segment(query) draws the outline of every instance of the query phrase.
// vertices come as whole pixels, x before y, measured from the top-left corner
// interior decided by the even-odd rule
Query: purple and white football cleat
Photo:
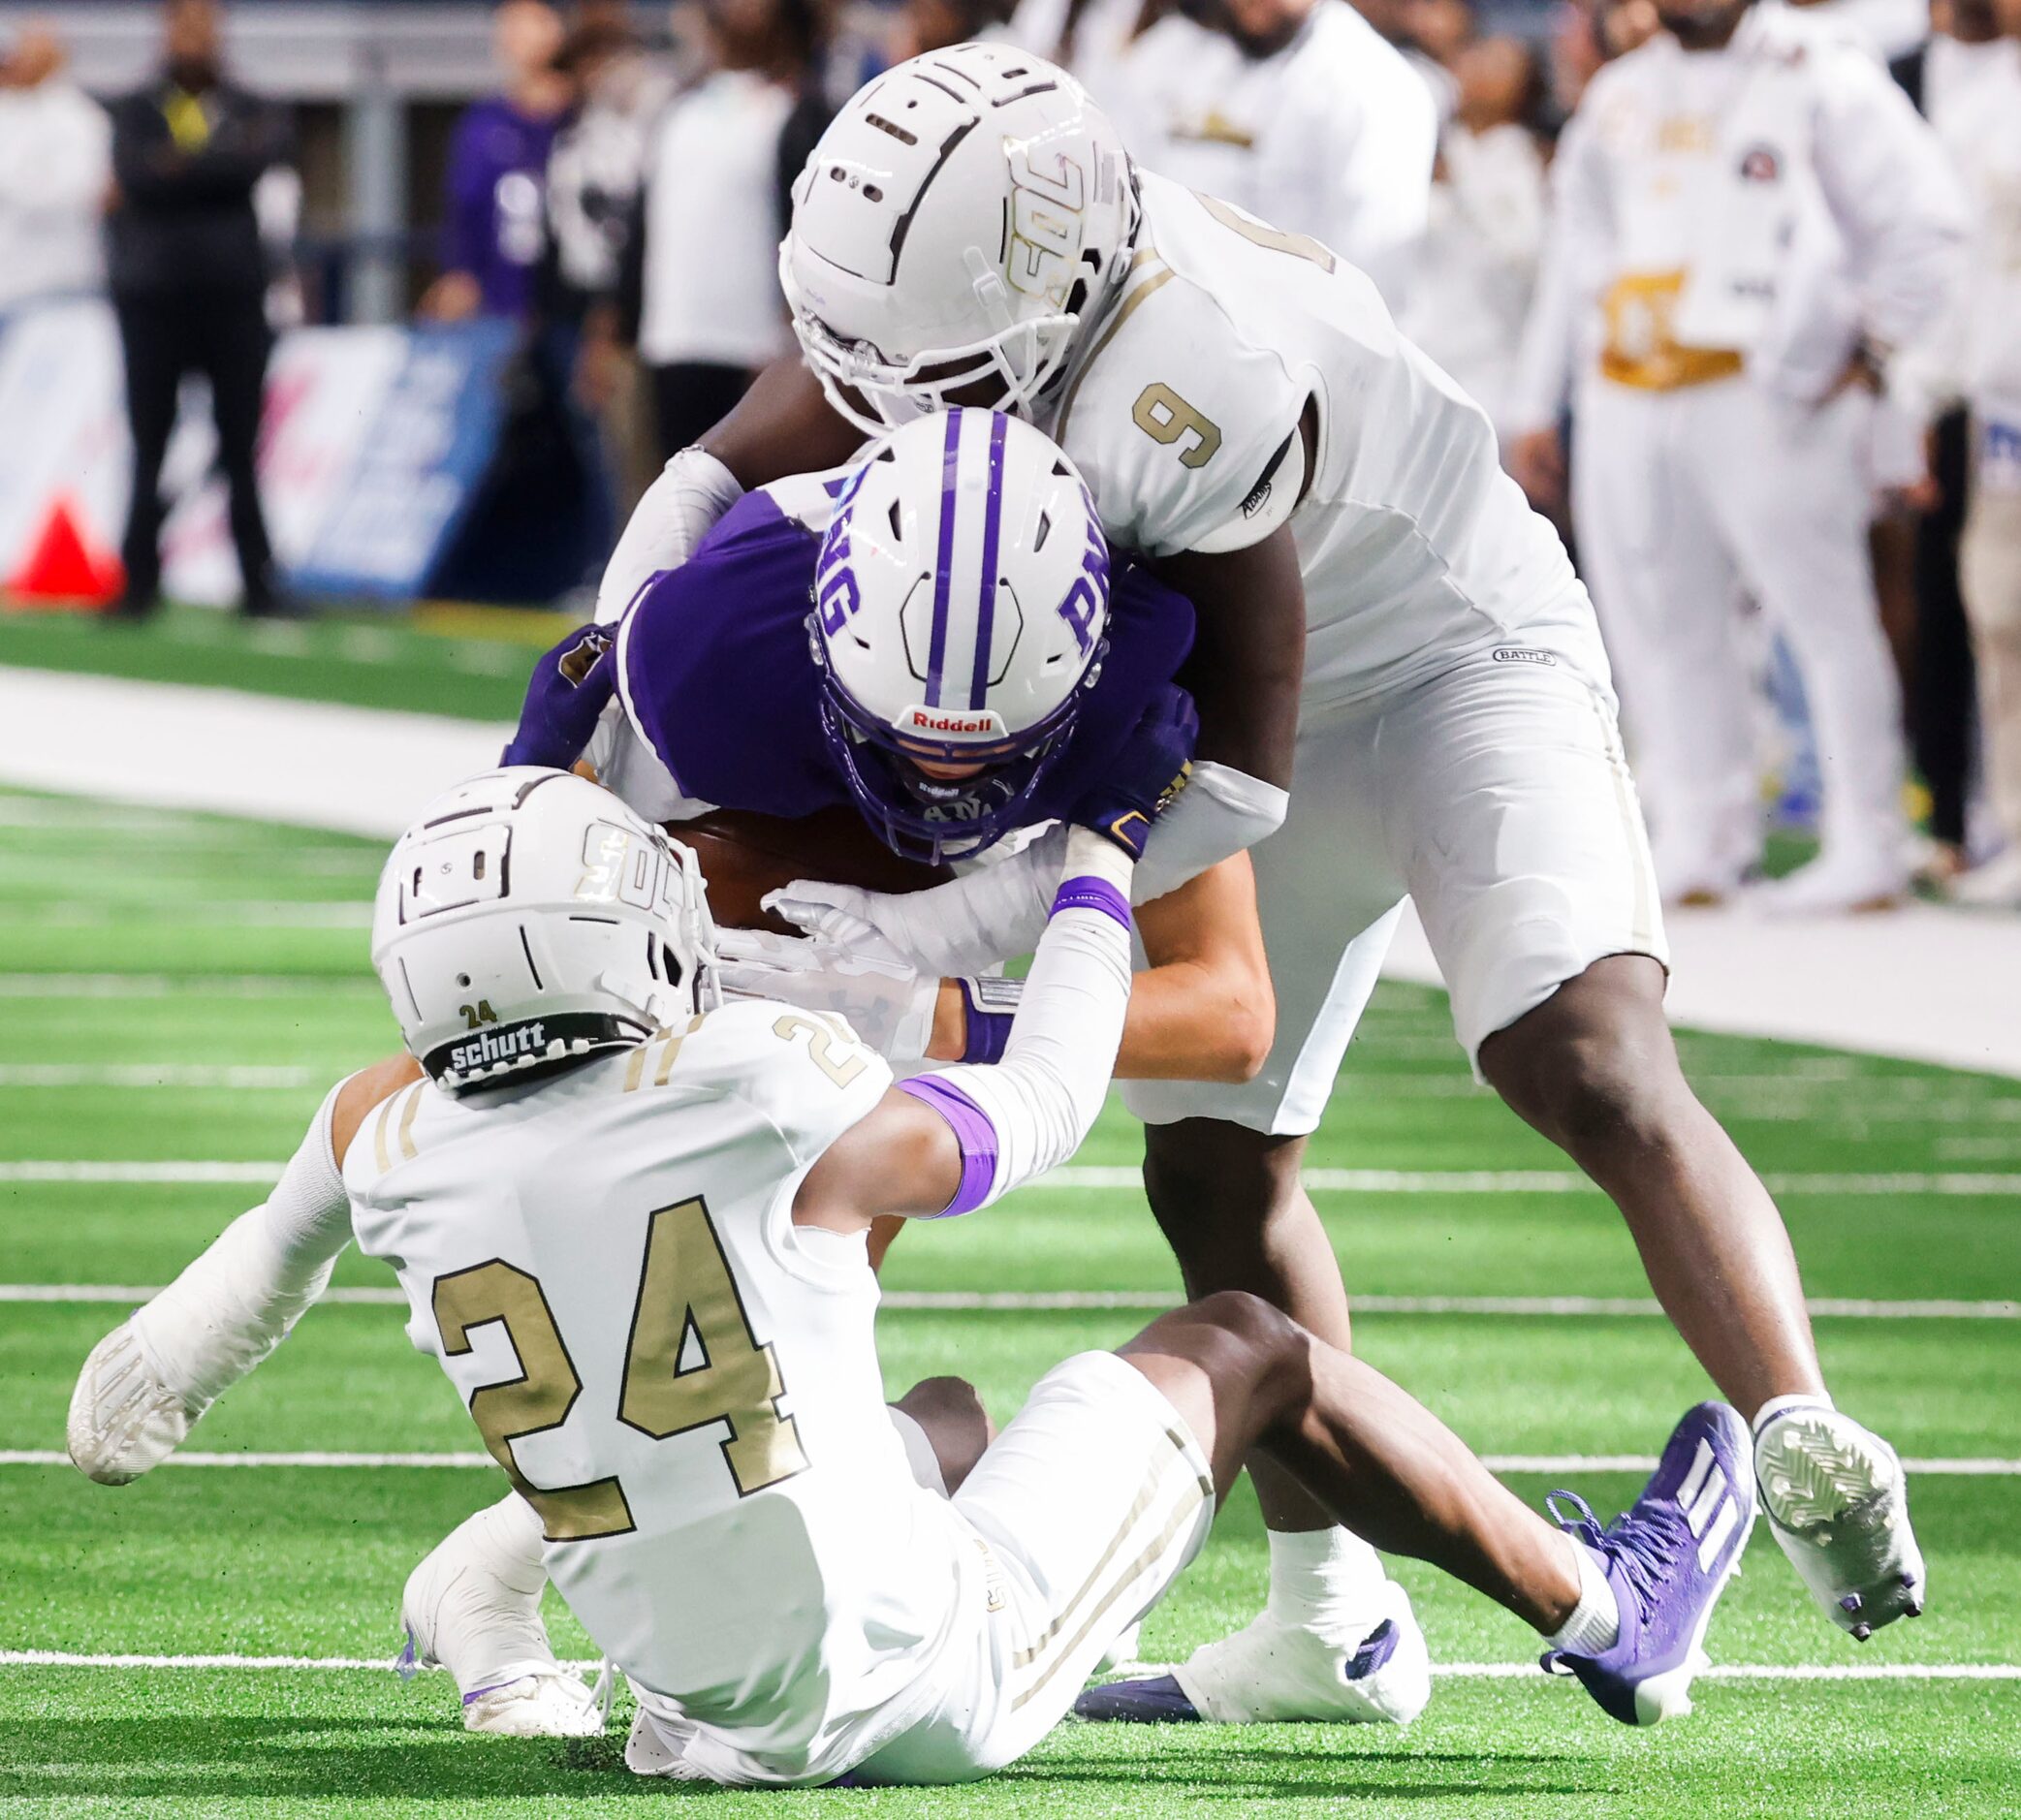
[[[1613,1647],[1593,1656],[1551,1650],[1541,1659],[1545,1670],[1575,1675],[1604,1710],[1623,1723],[1647,1726],[1690,1711],[1690,1680],[1708,1662],[1701,1645],[1715,1606],[1738,1564],[1753,1524],[1756,1507],[1750,1429],[1737,1411],[1722,1403],[1705,1402],[1690,1410],[1674,1430],[1654,1475],[1633,1506],[1603,1530],[1584,1500],[1566,1491],[1552,1492],[1546,1503],[1563,1527],[1592,1552],[1606,1574],[1620,1609],[1620,1635]],[[1569,1519],[1559,1512],[1560,1498],[1578,1513]]]

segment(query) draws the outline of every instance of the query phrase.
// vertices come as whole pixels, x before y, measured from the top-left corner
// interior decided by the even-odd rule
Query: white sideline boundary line
[[[1305,1186],[1313,1191],[1375,1195],[1598,1194],[1598,1188],[1581,1173],[1566,1171],[1466,1171],[1433,1172],[1315,1168],[1304,1172]],[[271,1183],[285,1167],[281,1162],[223,1162],[200,1160],[113,1162],[27,1159],[0,1163],[0,1181],[139,1183],[239,1181]],[[1769,1174],[1762,1178],[1772,1193],[1795,1196],[1852,1196],[2021,1197],[2021,1174],[1978,1172],[1897,1172],[1870,1174]],[[1142,1174],[1137,1167],[1067,1165],[1026,1186],[1043,1190],[1140,1190]]]
[[[238,1670],[268,1672],[393,1672],[395,1665],[390,1657],[216,1654],[93,1653],[44,1649],[0,1650],[0,1666],[86,1668],[121,1670]],[[1745,1681],[2021,1681],[2021,1664],[1861,1663],[1822,1665],[1720,1664],[1700,1672],[1699,1679]],[[1452,1679],[1527,1679],[1541,1686],[1556,1684],[1532,1662],[1433,1664],[1433,1676]],[[599,1662],[564,1661],[561,1666],[584,1672],[598,1669]],[[1124,1665],[1127,1672],[1152,1673],[1162,1665],[1136,1663]]]
[[[1493,1297],[1366,1295],[1351,1298],[1356,1314],[1373,1314],[1599,1318],[1626,1317],[1660,1318],[1665,1312],[1655,1299],[1590,1297]],[[1176,1290],[1028,1292],[891,1291],[883,1294],[880,1306],[898,1311],[1007,1312],[1162,1310],[1178,1305]],[[1833,1318],[2021,1320],[2021,1302],[1931,1299],[1897,1301],[1812,1297],[1805,1305],[1812,1316]],[[100,1304],[139,1305],[160,1292],[156,1286],[92,1284],[0,1284],[0,1303]],[[405,1307],[404,1292],[391,1287],[347,1287],[329,1290],[318,1301],[327,1303]]]
[[[489,1454],[477,1452],[205,1452],[186,1450],[168,1456],[162,1466],[197,1469],[496,1469],[496,1463]],[[1479,1457],[1491,1472],[1532,1474],[1624,1473],[1646,1474],[1655,1470],[1658,1457],[1639,1455],[1490,1455]],[[1933,1477],[2021,1477],[2021,1459],[1931,1458],[1907,1459],[1902,1464],[1910,1474]],[[57,1449],[0,1450],[0,1467],[43,1467],[70,1465],[69,1455]]]

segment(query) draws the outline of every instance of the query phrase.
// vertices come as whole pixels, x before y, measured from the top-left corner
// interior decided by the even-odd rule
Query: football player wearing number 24
[[[1636,1509],[1603,1534],[1575,1496],[1556,1528],[1504,1490],[1454,1435],[1397,1387],[1251,1295],[1211,1295],[1157,1320],[1117,1353],[1084,1353],[1048,1372],[1003,1435],[977,1449],[962,1385],[896,1426],[883,1400],[867,1235],[876,1217],[970,1214],[1072,1155],[1102,1107],[1130,992],[1130,841],[1071,828],[1051,910],[1002,1057],[901,1083],[842,1025],[775,1002],[720,1000],[706,898],[693,855],[599,786],[560,770],[517,767],[475,778],[430,805],[390,855],[374,909],[373,960],[424,1079],[393,1087],[373,1069],[333,1090],[291,1174],[253,1223],[338,1179],[360,1247],[395,1268],[410,1304],[409,1336],[439,1361],[514,1490],[483,1523],[537,1535],[548,1576],[639,1702],[625,1759],[638,1773],[728,1786],[970,1781],[1021,1757],[1064,1714],[1092,1666],[1190,1561],[1246,1458],[1266,1447],[1330,1513],[1395,1551],[1430,1560],[1526,1620],[1612,1717],[1647,1725],[1686,1710],[1709,1618],[1753,1526],[1744,1423],[1719,1403],[1688,1413]],[[549,1669],[464,1690],[466,1703],[559,1695],[573,1682]],[[475,1034],[461,1013],[475,992],[496,1015]]]
[[[616,551],[600,604],[616,613],[648,573],[673,566],[742,489],[846,456],[863,435],[953,404],[1013,410],[1050,433],[1088,480],[1111,545],[1138,553],[1194,604],[1197,635],[1184,671],[1202,724],[1192,785],[1151,842],[1147,874],[1250,847],[1279,1017],[1273,1052],[1247,1083],[1133,1083],[1123,1096],[1147,1124],[1146,1193],[1191,1283],[1259,1292],[1334,1345],[1349,1343],[1347,1300],[1299,1166],[1407,894],[1451,988],[1457,1036],[1482,1077],[1609,1193],[1626,1219],[1659,1299],[1712,1378],[1754,1425],[1756,1470],[1777,1538],[1832,1620],[1857,1637],[1922,1607],[1925,1579],[1894,1451],[1830,1403],[1785,1228],[1762,1183],[1686,1083],[1661,1011],[1668,948],[1594,610],[1555,535],[1501,471],[1486,416],[1399,334],[1369,282],[1322,247],[1134,168],[1112,126],[1066,73],[1004,46],[965,45],[900,64],[846,103],[800,176],[780,271],[805,361],[778,364],[651,488]],[[1273,1542],[1268,1614],[1144,1691],[1144,1714],[1224,1719],[1411,1716],[1429,1695],[1422,1645],[1358,1676],[1359,1649],[1384,1626],[1417,1633],[1378,1561],[1265,1459],[1256,1473]],[[1042,841],[1011,862],[908,897],[807,887],[930,973],[959,976],[1032,945],[1058,849]],[[1129,1717],[1128,1693],[1096,1704]]]

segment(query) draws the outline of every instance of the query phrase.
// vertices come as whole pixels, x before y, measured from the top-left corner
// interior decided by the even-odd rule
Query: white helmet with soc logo
[[[483,774],[439,797],[396,843],[382,874],[374,908],[371,957],[410,1050],[434,1081],[449,1091],[534,1079],[599,1052],[635,1047],[660,1028],[718,1003],[713,930],[696,857],[602,788],[567,771],[519,766]]]
[[[1076,328],[1097,307],[1126,269],[1137,210],[1130,164],[1114,126],[1066,71],[1004,44],[965,44],[909,59],[857,92],[827,129],[795,184],[792,225],[780,250],[780,279],[803,349],[835,408],[871,433],[955,400],[961,391],[994,379],[1001,393],[972,400],[1014,411],[1026,407],[1063,367]]]

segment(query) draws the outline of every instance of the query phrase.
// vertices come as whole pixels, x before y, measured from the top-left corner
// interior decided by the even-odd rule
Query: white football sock
[[[1751,1426],[1753,1436],[1757,1438],[1768,1424],[1778,1416],[1789,1410],[1802,1407],[1813,1407],[1835,1411],[1835,1405],[1828,1394],[1788,1394],[1773,1397],[1764,1402],[1754,1415]]]
[[[1267,1612],[1283,1624],[1310,1629],[1326,1637],[1358,1639],[1383,1616],[1381,1591],[1389,1576],[1374,1547],[1349,1531],[1339,1526],[1304,1532],[1268,1532],[1271,1571]]]
[[[497,1579],[514,1592],[528,1596],[541,1592],[548,1582],[543,1557],[543,1526],[540,1517],[518,1492],[510,1492],[497,1503],[471,1516],[459,1529],[480,1552]]]
[[[332,1122],[337,1090],[325,1098],[301,1144],[266,1203],[240,1216],[167,1288],[132,1317],[131,1326],[157,1376],[198,1414],[271,1351],[327,1285],[335,1259],[351,1239],[349,1202],[332,1151]]]
[[[1569,1534],[1564,1537],[1572,1552],[1580,1585],[1579,1602],[1563,1626],[1545,1640],[1552,1648],[1582,1656],[1599,1655],[1619,1643],[1620,1617],[1618,1603],[1600,1559],[1588,1546]]]

